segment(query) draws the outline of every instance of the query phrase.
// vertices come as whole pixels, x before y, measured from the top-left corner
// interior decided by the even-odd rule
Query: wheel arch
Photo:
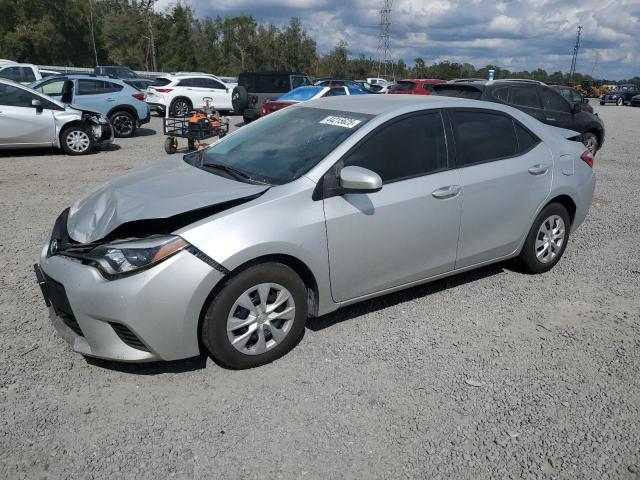
[[[133,106],[124,104],[121,104],[110,109],[106,115],[109,120],[111,116],[115,113],[119,111],[124,111],[134,116],[134,118],[137,122],[139,119],[138,114],[136,110]]]
[[[569,214],[571,224],[573,224],[577,210],[577,206],[574,200],[569,195],[565,194],[561,194],[554,197],[547,202],[543,207],[544,209],[548,205],[552,203],[559,203],[566,208]]]
[[[88,126],[83,120],[79,119],[76,119],[69,121],[60,126],[57,132],[56,138],[57,138],[58,145],[56,146],[61,146],[62,144],[62,139],[61,137],[63,132],[68,128],[74,126],[81,126],[85,128]]]
[[[175,97],[174,97],[169,104],[168,109],[170,113],[173,108],[174,104],[179,100],[185,100],[189,102],[189,103],[193,108],[193,101],[188,97],[184,95],[179,95]]]
[[[309,267],[301,260],[291,255],[285,254],[269,254],[254,258],[238,266],[227,274],[221,281],[217,283],[207,297],[201,309],[200,316],[198,322],[198,331],[197,333],[200,351],[206,353],[206,349],[202,343],[202,326],[204,317],[211,302],[215,297],[226,285],[229,280],[243,271],[256,265],[268,263],[281,263],[292,269],[302,280],[307,290],[308,315],[314,317],[318,315],[319,297],[318,284],[315,276]]]

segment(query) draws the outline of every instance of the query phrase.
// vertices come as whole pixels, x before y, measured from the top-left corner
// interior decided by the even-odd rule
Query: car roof
[[[256,75],[293,75],[308,76],[306,75],[307,74],[288,71],[255,71],[251,72],[243,72],[239,74],[239,76]]]
[[[496,103],[442,96],[384,95],[358,95],[354,96],[346,96],[328,97],[299,104],[305,108],[319,108],[329,110],[335,110],[373,115],[377,116],[391,113],[429,108],[451,108],[460,107],[485,108],[493,110],[504,111],[509,113],[513,111],[512,107]]]

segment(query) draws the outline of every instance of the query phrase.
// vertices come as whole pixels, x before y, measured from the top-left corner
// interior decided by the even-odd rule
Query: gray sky
[[[595,64],[595,76],[616,79],[640,76],[640,0],[429,0],[395,0],[393,4],[391,32],[391,56],[411,64],[416,57],[423,57],[427,63],[442,60],[468,62],[480,67],[492,63],[514,70],[543,68],[548,71],[569,70],[577,26],[583,25],[583,41],[578,62],[578,71],[592,75]],[[380,0],[180,0],[193,7],[198,17],[249,14],[263,22],[272,22],[280,26],[287,23],[292,16],[298,16],[322,52],[327,52],[340,40],[347,41],[351,55],[363,54],[376,57]],[[175,4],[176,0],[158,0],[159,10]]]

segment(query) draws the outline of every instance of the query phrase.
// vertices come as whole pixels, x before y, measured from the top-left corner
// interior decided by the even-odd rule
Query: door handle
[[[440,188],[432,192],[432,196],[438,199],[445,199],[452,198],[458,195],[461,190],[461,186],[457,185],[451,185],[449,186]]]
[[[556,118],[554,117],[546,117],[546,120],[549,121],[556,121]]]
[[[544,164],[538,164],[532,166],[528,169],[529,173],[533,175],[541,175],[547,172],[549,168],[548,165]]]
[[[115,98],[107,98],[106,100],[109,102],[114,102],[115,100]]]

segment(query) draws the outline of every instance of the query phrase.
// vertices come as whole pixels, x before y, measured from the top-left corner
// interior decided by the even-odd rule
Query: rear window
[[[249,93],[285,93],[290,90],[289,79],[289,75],[267,74],[243,75],[241,73],[239,80],[239,85],[245,87]]]
[[[171,80],[167,78],[158,78],[154,81],[153,86],[164,86],[169,84],[170,82],[171,84]]]
[[[413,91],[416,87],[416,83],[408,81],[400,81],[395,85],[389,88],[390,91],[402,92],[402,91],[406,92],[407,91]]]
[[[461,85],[446,85],[441,86],[435,86],[435,92],[439,95],[461,98],[479,100],[482,96],[482,91],[474,87],[465,86]]]

